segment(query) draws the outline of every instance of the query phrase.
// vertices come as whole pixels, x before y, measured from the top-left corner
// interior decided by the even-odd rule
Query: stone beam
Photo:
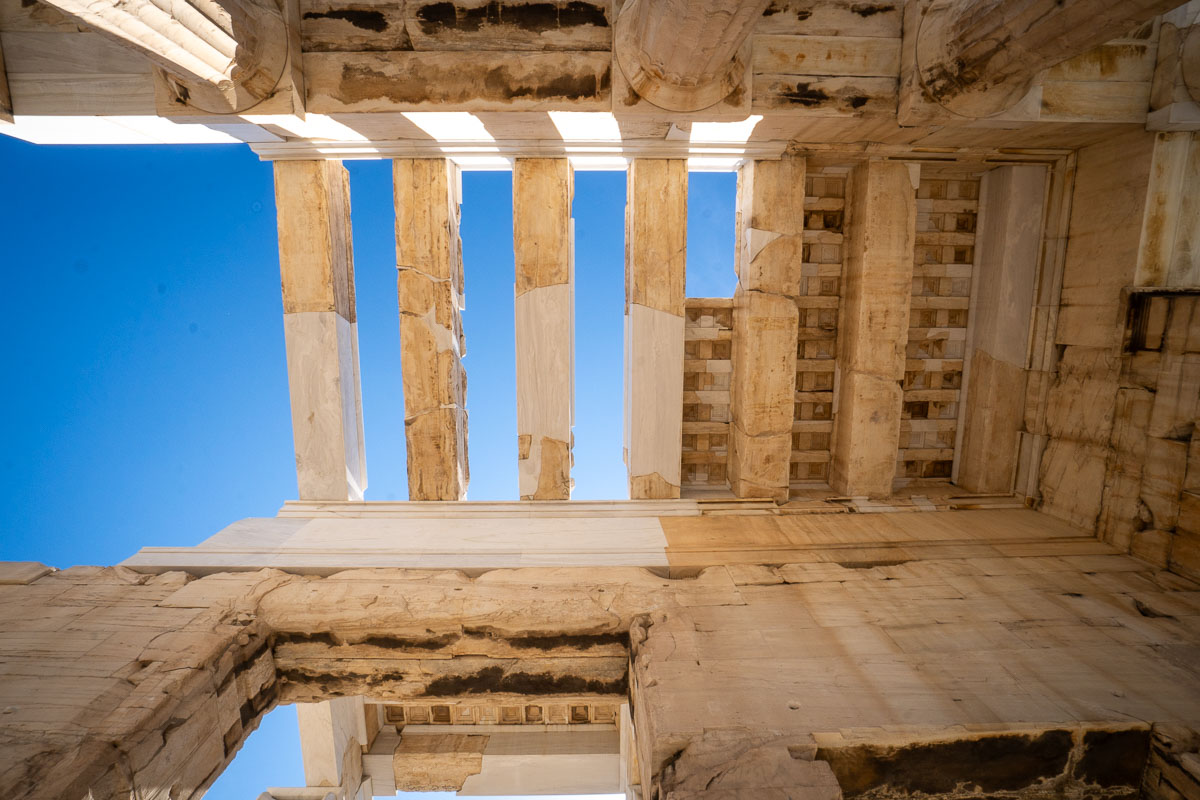
[[[1013,490],[1020,436],[1023,431],[1028,343],[1041,245],[1046,169],[1039,165],[998,166],[984,175],[981,186],[979,214],[980,225],[976,238],[977,265],[969,313],[970,336],[964,377],[966,387],[961,448],[958,455],[956,483],[971,492],[1005,494]]]
[[[461,361],[466,349],[460,313],[464,306],[461,243],[459,236],[460,178],[458,167],[448,159],[398,159],[393,162],[400,321],[409,493],[409,500],[464,500],[469,480],[467,450],[466,374]]]
[[[516,159],[513,168],[513,214],[516,285],[515,320],[519,492],[522,500],[564,500],[570,498],[574,407],[574,274],[572,205],[573,173],[567,158],[557,159]]]
[[[931,108],[935,114],[969,118],[985,117],[1010,109],[1028,92],[1037,73],[1128,32],[1139,24],[1179,5],[1179,0],[1127,0],[1117,3],[1104,0],[916,0],[906,5],[899,110],[901,124],[913,124],[928,118]]]
[[[622,7],[616,23],[614,45],[615,59],[630,87],[643,98],[664,109],[681,112],[696,111],[716,104],[744,85],[749,55],[748,37],[770,0],[699,0],[633,0]]]
[[[139,52],[168,74],[168,87],[172,94],[196,108],[219,113],[234,113],[246,110],[271,95],[287,68],[288,48],[286,27],[280,6],[271,0],[173,0],[167,3],[150,0],[47,0],[48,4],[92,30],[124,46]]]
[[[680,497],[681,469],[685,282],[687,227],[687,169],[685,159],[633,159],[628,168],[626,218],[625,453],[631,499],[660,499]]]
[[[872,160],[861,163],[853,169],[848,186],[849,217],[846,233],[841,318],[839,323],[837,404],[832,439],[830,486],[844,495],[881,497],[890,495],[896,467],[914,260],[917,166]]]
[[[741,168],[738,175],[736,264],[739,281],[734,294],[729,472],[731,489],[737,497],[770,497],[782,502],[788,499],[794,406],[799,315],[794,297],[803,259],[805,161],[801,158],[788,157],[778,161],[750,161]]]
[[[285,336],[299,497],[307,500],[361,500],[367,484],[360,385],[348,175],[340,161],[279,161],[274,166]]]

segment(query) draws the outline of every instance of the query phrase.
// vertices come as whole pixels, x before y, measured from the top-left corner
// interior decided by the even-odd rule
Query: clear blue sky
[[[9,299],[0,321],[5,392],[0,393],[0,481],[4,514],[0,530],[0,559],[34,560],[57,566],[118,563],[142,546],[193,546],[240,517],[269,516],[296,493],[285,363],[271,166],[242,146],[106,147],[36,146],[0,135],[5,191],[0,194],[3,292]],[[474,171],[464,176],[463,223],[471,474],[470,500],[517,499],[510,173]],[[626,497],[621,455],[624,173],[584,172],[576,174],[576,499],[609,499]],[[385,161],[350,162],[363,402],[370,501],[407,498],[390,165]],[[733,289],[734,175],[693,173],[689,193],[688,295],[729,296]],[[293,708],[275,710],[208,796],[214,800],[253,799],[266,785],[303,786]]]

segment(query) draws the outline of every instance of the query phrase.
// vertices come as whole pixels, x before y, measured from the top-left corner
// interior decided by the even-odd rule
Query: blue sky
[[[5,514],[0,530],[0,558],[58,565],[117,563],[143,546],[193,546],[240,517],[269,516],[296,493],[285,363],[271,166],[242,146],[83,147],[39,146],[0,136],[6,191],[0,194],[5,310],[0,326],[6,390],[0,396],[0,476]],[[470,500],[516,499],[511,174],[473,171],[464,175],[463,224],[471,475]],[[624,172],[582,172],[576,174],[576,499],[625,498],[621,458]],[[390,166],[385,160],[350,163],[369,501],[407,498]],[[692,173],[689,196],[688,296],[729,296],[733,289],[734,175]],[[267,785],[303,785],[293,708],[275,710],[208,796],[212,800],[252,798]]]

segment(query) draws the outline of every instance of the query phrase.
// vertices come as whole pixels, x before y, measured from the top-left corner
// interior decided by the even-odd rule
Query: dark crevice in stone
[[[1149,756],[1150,744],[1150,731],[1136,730],[1113,731],[1099,730],[1087,732],[1084,737],[1084,754],[1074,768],[1074,774],[1080,781],[1105,787],[1140,785],[1143,772]]]
[[[1174,616],[1163,612],[1159,612],[1137,598],[1133,598],[1133,602],[1136,610],[1144,617],[1151,618],[1158,618],[1174,620]]]
[[[1056,729],[1037,735],[1007,734],[944,742],[917,743],[898,747],[866,745],[818,750],[815,758],[829,762],[846,797],[856,797],[885,786],[897,793],[943,794],[953,792],[960,784],[977,785],[982,792],[1015,791],[1061,775],[1066,768],[1073,746],[1071,731]]]
[[[358,28],[379,33],[386,31],[389,26],[385,16],[382,12],[374,10],[343,8],[323,12],[309,11],[304,14],[304,19],[319,19],[324,18],[345,21]]]
[[[536,33],[585,26],[606,28],[609,24],[605,5],[585,2],[570,2],[560,5],[548,2],[516,3],[489,2],[481,6],[460,6],[453,2],[439,2],[424,6],[416,14],[425,35],[435,35],[446,30],[473,33],[478,32],[487,26],[510,25],[526,31]]]
[[[484,668],[472,674],[439,677],[430,683],[424,692],[424,696],[449,696],[467,694],[506,693],[530,695],[578,694],[598,694],[625,695],[628,690],[627,673],[616,680],[600,680],[569,675],[554,675],[547,673],[505,672],[503,668],[497,666]]]
[[[893,4],[877,5],[862,4],[864,5],[851,5],[851,11],[865,18],[881,13],[885,13],[895,11],[897,7]]]

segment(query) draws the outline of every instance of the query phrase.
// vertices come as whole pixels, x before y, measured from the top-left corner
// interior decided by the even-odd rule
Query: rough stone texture
[[[1177,216],[1189,201],[1187,183],[1172,188],[1173,177],[1161,171],[1181,150],[1179,138],[1139,134],[1081,150],[1057,339],[1063,346],[1057,375],[1049,391],[1046,420],[1050,440],[1042,462],[1041,483],[1043,509],[1084,528],[1095,529],[1100,538],[1149,561],[1194,577],[1200,574],[1195,542],[1194,488],[1187,481],[1191,473],[1200,474],[1192,444],[1200,411],[1200,340],[1195,295],[1177,291],[1191,289],[1190,262],[1181,267],[1179,246],[1190,223]],[[1164,292],[1128,295],[1126,290],[1146,285],[1168,284]],[[1185,158],[1190,144],[1184,140],[1182,152]]]
[[[1197,617],[1176,604],[1181,600],[1195,608],[1194,584],[1127,558],[1102,555],[917,561],[894,565],[854,567],[801,564],[733,576],[741,604],[685,606],[648,615],[634,626],[633,696],[643,786],[656,786],[663,797],[718,781],[752,796],[794,796],[762,787],[825,785],[809,765],[829,763],[845,797],[976,796],[958,785],[1037,798],[1052,784],[1065,797],[1127,796],[1137,790],[1146,756],[1148,723],[1200,716],[1196,664],[1177,637],[1195,638]],[[795,773],[779,773],[780,752],[790,752]]]
[[[735,497],[767,497],[786,502],[789,494],[799,315],[795,298],[803,262],[805,162],[799,158],[787,158],[776,162],[751,161],[739,170],[736,265],[739,277],[733,304],[733,347],[730,417],[729,482]]]
[[[686,112],[710,107],[736,91],[745,92],[746,69],[749,58],[747,39],[769,1],[736,2],[732,0],[664,0],[657,3],[631,3],[622,9],[616,23],[614,49],[615,60],[632,90],[661,108]]]
[[[695,577],[671,580],[630,568],[496,570],[472,579],[453,571],[355,570],[320,579],[266,570],[193,579],[178,572],[151,577],[120,569],[75,568],[0,589],[0,708],[0,794],[7,798],[107,797],[137,791],[151,798],[195,798],[229,760],[261,715],[274,704],[367,693],[428,702],[481,699],[514,705],[535,694],[539,703],[615,703],[628,692],[633,698],[641,782],[666,797],[836,797],[836,780],[847,795],[906,780],[909,788],[946,796],[959,777],[990,785],[1006,774],[1006,790],[1032,793],[1024,778],[1049,775],[1071,787],[1084,780],[1111,788],[1129,785],[1126,773],[1106,764],[1145,762],[1147,723],[1196,727],[1200,719],[1200,669],[1190,656],[1200,635],[1198,585],[1083,539],[1044,543],[1038,556],[957,556],[944,547],[939,557],[879,565],[820,563],[705,569]],[[1035,739],[1033,766],[1005,740]],[[1069,740],[1072,758],[1065,768],[1055,759]],[[633,671],[625,678],[627,641],[634,647]],[[1164,764],[1191,763],[1185,747]]]
[[[1057,329],[1054,339],[1062,348],[1056,375],[1049,390],[1046,407],[1046,433],[1050,437],[1039,469],[1043,510],[1085,528],[1094,528],[1100,512],[1115,400],[1119,384],[1121,331],[1121,290],[1132,283],[1136,266],[1143,207],[1153,148],[1153,135],[1135,132],[1079,151]]]
[[[1193,513],[1195,489],[1184,490],[1188,474],[1200,474],[1200,463],[1190,451],[1196,438],[1196,421],[1200,416],[1200,350],[1200,344],[1193,332],[1200,328],[1196,296],[1151,296],[1142,306],[1150,341],[1131,342],[1132,353],[1124,357],[1114,413],[1114,423],[1106,470],[1105,489],[1097,531],[1102,539],[1160,566],[1168,565],[1185,575],[1200,576],[1200,563],[1189,547],[1198,526]],[[1177,553],[1173,545],[1178,535],[1182,545]]]
[[[1200,259],[1196,256],[1200,247],[1200,139],[1193,133],[1157,134],[1149,181],[1135,283],[1144,286],[1200,286]],[[1200,64],[1200,44],[1196,61]]]
[[[849,495],[889,496],[896,470],[910,302],[912,288],[917,182],[906,164],[868,161],[855,166],[848,191],[852,208],[847,229],[843,297],[838,346],[838,369],[841,378],[833,433],[830,484],[835,491]]]
[[[625,455],[631,499],[664,499],[680,497],[681,467],[686,249],[687,239],[687,163],[678,159],[636,159],[629,164],[627,180],[626,227]]]
[[[398,791],[427,792],[458,792],[469,776],[479,774],[482,769],[484,752],[489,737],[485,735],[443,734],[439,735],[404,735],[395,751],[394,762],[395,785]]]
[[[1052,0],[1023,0],[1001,4],[986,0],[953,3],[921,1],[913,3],[912,25],[905,28],[905,64],[909,65],[902,90],[901,120],[907,116],[910,123],[921,116],[917,108],[922,102],[939,106],[959,117],[986,117],[1013,107],[1027,92],[1037,73],[1070,57],[1085,52],[1176,6],[1175,0],[1135,0],[1116,7],[1100,2],[1057,3]]]
[[[289,383],[299,497],[314,500],[361,500],[367,483],[358,347],[348,172],[339,161],[278,161],[274,167],[280,264]]]
[[[1141,786],[1141,796],[1148,800],[1175,800],[1200,796],[1200,732],[1193,727],[1173,725],[1156,726],[1150,741],[1150,757],[1145,769]]]
[[[519,496],[524,500],[563,500],[570,499],[574,403],[574,265],[572,205],[574,173],[567,159],[516,159],[513,174],[513,224],[516,280],[515,317]]]
[[[469,480],[467,445],[466,376],[462,361],[466,349],[461,320],[464,298],[461,244],[459,236],[459,168],[446,159],[400,159],[393,161],[394,173],[398,282],[409,492],[410,500],[456,500],[464,498]]]
[[[259,598],[279,583],[276,577],[257,575],[210,581],[196,592],[191,576],[178,572],[149,577],[121,568],[76,567],[43,577],[30,585],[0,587],[0,611],[3,645],[0,754],[0,794],[12,798],[35,797],[115,797],[145,790],[143,797],[197,797],[217,777],[264,712],[274,705],[279,687],[265,628],[251,614]]]

